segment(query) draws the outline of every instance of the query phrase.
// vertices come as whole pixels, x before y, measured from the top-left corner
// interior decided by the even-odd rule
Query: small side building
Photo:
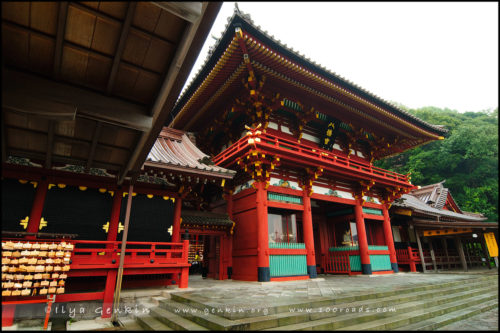
[[[448,188],[443,187],[444,181],[438,183],[420,187],[411,191],[395,201],[390,210],[394,241],[398,264],[403,270],[408,269],[413,272],[420,270],[424,272],[428,270],[443,270],[455,268],[461,268],[465,271],[472,267],[491,267],[490,259],[485,240],[485,234],[492,233],[498,240],[498,222],[490,222],[481,214],[462,211],[453,198]]]

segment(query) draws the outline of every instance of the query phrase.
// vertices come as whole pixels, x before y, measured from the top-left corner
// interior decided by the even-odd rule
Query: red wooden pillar
[[[363,214],[362,207],[361,199],[356,199],[356,203],[354,208],[355,212],[356,225],[358,237],[358,240],[362,271],[363,274],[372,274],[372,270],[368,250],[368,245],[366,232]]]
[[[103,299],[103,305],[102,318],[110,318],[112,314],[113,302],[114,294],[116,285],[117,269],[108,269],[107,275]],[[107,241],[116,241],[118,234],[119,222],[121,207],[123,192],[121,189],[117,189],[114,193],[107,237]],[[107,244],[106,247],[108,249],[112,249],[114,248],[113,244]],[[107,252],[105,255],[111,259],[111,253]]]
[[[181,213],[182,199],[183,198],[179,197],[175,199],[175,203],[173,219],[172,236],[172,242],[176,243],[180,242],[180,233],[181,235],[180,225]]]
[[[232,238],[233,240],[232,234],[229,234],[226,240],[227,248],[226,246],[226,251],[225,255],[226,255],[228,259],[227,276],[228,279],[231,279],[232,275]],[[230,220],[234,222],[233,217],[233,197],[231,189],[230,191],[226,192],[227,211],[228,217],[229,215]]]
[[[399,271],[393,238],[391,225],[387,205],[383,204],[382,210],[384,218],[383,223],[383,227],[386,244],[388,246],[389,254],[392,270],[396,273]]]
[[[307,188],[303,192],[303,216],[302,218],[304,241],[307,252],[307,258],[306,256],[307,264],[307,271],[310,278],[317,278],[316,265],[314,245],[314,240],[312,220],[311,203]]]
[[[268,232],[267,199],[267,191],[265,188],[265,183],[261,181],[256,181],[256,199],[257,221],[257,259],[258,281],[265,282],[270,280],[270,273],[268,249],[269,246],[268,241]]]
[[[49,183],[45,178],[38,183],[36,192],[34,200],[30,214],[27,228],[27,232],[32,233],[38,233],[44,205]],[[26,239],[35,239],[35,236],[27,236]]]

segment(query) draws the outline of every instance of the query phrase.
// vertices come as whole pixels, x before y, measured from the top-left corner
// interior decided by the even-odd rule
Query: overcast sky
[[[498,2],[400,2],[237,2],[241,11],[250,15],[256,25],[285,44],[319,64],[359,86],[388,101],[398,102],[411,108],[430,106],[453,109],[462,112],[498,108]],[[234,9],[234,2],[224,2],[210,33],[191,74],[188,83],[205,61],[209,46],[215,45],[215,38],[220,38]]]

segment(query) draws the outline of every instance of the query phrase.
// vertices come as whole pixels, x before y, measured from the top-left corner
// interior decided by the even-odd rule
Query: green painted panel
[[[305,243],[289,243],[277,242],[275,243],[269,243],[269,248],[278,249],[305,249]]]
[[[367,208],[363,207],[363,212],[369,214],[376,215],[380,215],[382,216],[383,214],[381,210],[377,209]]]
[[[271,277],[289,276],[302,275],[307,275],[307,266],[306,255],[270,255],[269,258],[270,269],[270,273]]]
[[[373,271],[392,270],[390,259],[389,255],[370,255],[370,260],[371,266]]]
[[[388,250],[388,246],[382,246],[370,245],[368,246],[369,250]]]
[[[361,271],[361,263],[360,256],[358,255],[350,255],[349,257],[350,261],[350,265],[351,271]]]
[[[277,201],[288,202],[298,204],[302,204],[302,197],[295,196],[282,194],[278,193],[270,192],[268,192],[268,200],[273,200]]]
[[[359,246],[357,245],[355,246],[351,246],[333,247],[329,248],[329,251],[333,252],[336,251],[355,251],[359,250]],[[388,248],[387,246],[369,245],[368,244],[368,249],[371,250],[388,250]]]

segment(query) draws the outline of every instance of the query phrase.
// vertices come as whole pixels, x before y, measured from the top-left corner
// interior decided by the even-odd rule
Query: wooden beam
[[[437,272],[437,266],[436,262],[435,253],[433,248],[432,239],[428,239],[429,246],[431,257],[432,262],[434,270],[434,272]]]
[[[5,112],[2,112],[1,115],[1,136],[2,143],[1,141],[2,147],[2,163],[5,163],[7,159],[7,147],[8,147],[6,130],[5,119]]]
[[[121,185],[127,175],[131,170],[140,168],[147,154],[144,150],[150,149],[154,142],[162,127],[167,115],[171,110],[165,108],[165,104],[171,92],[174,85],[179,79],[179,73],[182,66],[200,27],[200,23],[205,20],[198,20],[197,22],[188,24],[176,51],[175,55],[168,69],[163,83],[150,113],[153,118],[153,123],[158,125],[153,130],[142,134],[136,148],[131,155],[126,167],[119,176],[117,185]],[[215,15],[221,6],[209,5],[216,9]],[[207,33],[209,30],[204,27]],[[177,100],[177,91],[175,98]]]
[[[62,102],[44,99],[44,98],[33,95],[26,95],[26,92],[10,92],[4,89],[2,101],[2,108],[7,111],[25,114],[30,116],[46,118],[57,120],[75,120],[76,108],[74,105]],[[4,80],[4,88],[6,82]]]
[[[202,15],[203,7],[202,2],[169,2],[159,1],[157,2],[151,2],[155,5],[191,23],[195,22]]]
[[[70,137],[62,135],[54,134],[54,140],[57,141],[66,143],[71,144],[80,145],[91,146],[92,141],[81,138]],[[28,133],[41,134],[43,135],[47,133],[40,130],[36,130],[17,126],[11,125],[7,125],[6,128],[14,129],[19,131],[23,131]],[[126,148],[128,147],[119,146],[111,144],[104,143],[100,143],[99,146],[103,148],[112,149],[122,150],[128,152],[132,149]]]
[[[462,245],[461,240],[457,235],[455,238],[455,243],[459,254],[463,269],[466,273],[468,271],[467,264],[464,253]]]
[[[41,161],[45,160],[46,154],[42,153],[20,149],[11,149],[10,151],[11,155],[16,156],[21,156],[36,161]],[[51,161],[65,164],[81,165],[85,167],[87,160],[78,158],[53,155]],[[92,167],[105,169],[108,171],[117,171],[121,169],[121,165],[110,163],[94,162]]]
[[[147,115],[147,108],[113,97],[105,96],[101,94],[64,83],[60,83],[33,75],[6,69],[3,73],[3,93],[2,106],[14,111],[27,113],[36,116],[48,117],[60,120],[68,118],[73,119],[75,115],[111,124],[117,126],[129,128],[140,131],[149,131],[152,127],[153,117]]]
[[[45,164],[45,168],[50,169],[52,166],[52,155],[54,143],[54,133],[55,125],[54,120],[50,120],[49,122],[48,129],[48,133],[47,146]]]
[[[92,162],[94,158],[96,148],[102,126],[102,122],[97,122],[95,127],[92,141],[88,159],[86,167],[87,172],[90,168],[92,164]]]
[[[114,59],[107,86],[107,90],[108,95],[111,93],[116,77],[118,70],[119,65],[125,46],[134,14],[137,2],[129,2],[129,4],[125,20],[123,23],[120,37],[118,45],[116,50]]]
[[[423,272],[424,273],[426,273],[427,272],[426,265],[423,253],[423,251],[419,235],[418,231],[415,228],[415,234],[419,251],[419,253],[421,261]]]
[[[66,23],[68,6],[68,2],[64,1],[59,3],[58,24],[57,29],[55,51],[54,55],[53,74],[54,78],[58,79],[59,78],[62,56],[63,45],[64,39],[65,27]]]

